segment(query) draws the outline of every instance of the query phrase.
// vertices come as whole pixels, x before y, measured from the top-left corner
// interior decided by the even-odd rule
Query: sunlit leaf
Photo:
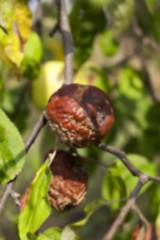
[[[4,84],[3,71],[3,66],[4,68],[2,61],[0,61],[0,105],[3,99],[4,93]]]
[[[20,0],[22,1],[16,0],[15,11],[14,16],[15,14],[14,21],[16,22],[17,26],[17,28],[21,37],[23,42],[26,42],[30,33],[31,30],[32,18],[30,9],[29,9],[27,4],[28,0]]]
[[[118,47],[118,42],[114,39],[113,35],[113,31],[111,30],[107,30],[101,34],[100,39],[100,46],[102,51],[105,55],[109,57],[113,56],[117,53],[118,49],[119,45]]]
[[[75,231],[71,230],[73,229],[68,226],[66,226],[63,231],[60,239],[63,240],[80,240],[80,238],[76,235]]]
[[[61,236],[62,230],[60,230],[60,229],[56,227],[51,227],[53,228],[50,228],[45,231],[38,236],[37,240],[61,240]]]
[[[122,70],[119,75],[119,86],[120,92],[124,94],[126,96],[131,99],[136,99],[134,100],[141,98],[143,93],[144,87],[142,81],[137,73],[131,68],[129,68],[127,67]]]
[[[47,197],[48,188],[51,180],[51,174],[46,162],[45,162],[39,170],[36,175],[31,184],[29,189],[28,190],[29,195],[28,195],[26,200],[27,204],[21,213],[19,217],[19,221],[18,222],[20,238],[24,240],[27,240],[27,233],[32,232],[30,233],[34,233],[40,226],[48,216],[50,212],[51,209],[50,204]]]
[[[24,1],[12,0],[4,0],[0,2],[0,6],[1,24],[6,31],[6,32],[0,29],[0,53],[6,63],[12,71],[13,73],[18,74],[20,73],[20,65],[23,57],[23,53],[24,45],[26,42],[29,36],[31,28],[32,20],[31,16],[31,12],[27,5],[28,4]]]
[[[25,151],[23,142],[21,138],[20,134],[15,126],[9,119],[4,112],[0,109],[0,182],[4,184],[13,179],[14,179],[21,170],[24,164],[25,158]]]

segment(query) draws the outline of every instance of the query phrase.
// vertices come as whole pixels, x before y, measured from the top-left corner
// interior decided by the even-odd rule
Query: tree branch
[[[108,152],[114,155],[120,159],[121,161],[128,169],[134,176],[141,177],[139,176],[144,175],[146,176],[148,180],[157,181],[155,182],[160,182],[160,178],[158,177],[156,177],[150,176],[144,173],[135,167],[127,158],[124,152],[121,151],[103,143],[101,143],[97,144],[97,146],[98,148]]]
[[[41,38],[42,34],[42,27],[43,17],[43,13],[42,4],[40,0],[36,0],[38,1],[38,6],[36,15],[38,16],[36,16],[35,29],[37,33]]]
[[[158,102],[159,101],[156,96],[154,90],[152,86],[152,84],[149,72],[148,71],[146,64],[145,59],[142,52],[142,44],[143,34],[141,30],[137,24],[136,20],[137,19],[133,18],[132,23],[133,32],[135,40],[135,49],[138,56],[141,62],[142,70],[144,78],[144,80],[152,98],[154,102]]]
[[[51,36],[53,36],[57,30],[61,30],[60,31],[62,35],[64,47],[64,52],[65,56],[64,61],[64,85],[71,84],[73,81],[73,57],[74,51],[72,37],[69,23],[66,9],[65,2],[64,0],[56,0],[57,7],[58,11],[58,20],[56,24],[49,34]]]
[[[119,228],[123,222],[128,213],[134,204],[137,196],[139,192],[143,186],[148,180],[146,177],[146,175],[141,175],[137,184],[131,193],[127,202],[121,210],[118,216],[105,236],[103,240],[109,240],[113,239],[113,238],[117,232]]]
[[[26,153],[34,142],[37,136],[42,128],[46,123],[46,120],[44,115],[44,111],[43,111],[35,126],[30,135],[25,143],[25,147],[26,151]]]
[[[59,22],[57,20],[57,22],[53,28],[54,29],[51,29],[50,33],[49,31],[49,36],[52,37],[56,32],[60,30]]]
[[[11,189],[10,195],[14,202],[16,206],[20,206],[20,200],[19,197],[20,199],[20,194],[12,190]]]
[[[132,207],[132,210],[136,212],[140,219],[146,226],[147,228],[149,224],[150,224],[146,218],[145,218],[143,214],[139,208],[135,203]]]
[[[2,197],[0,200],[0,215],[8,198],[12,190],[13,184],[14,186],[14,181],[12,181],[8,183]]]

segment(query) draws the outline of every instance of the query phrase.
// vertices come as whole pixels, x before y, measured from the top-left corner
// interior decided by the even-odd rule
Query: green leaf
[[[97,78],[94,83],[94,86],[99,88],[108,94],[112,93],[111,92],[114,88],[114,86],[109,79],[106,72],[103,70],[97,67],[93,66],[91,66],[90,69],[96,73],[98,77]]]
[[[160,6],[158,6],[158,1],[157,3],[156,10],[154,14],[152,16],[152,29],[155,40],[159,43],[157,44],[160,44],[160,34],[159,29],[160,15]]]
[[[23,142],[21,137],[20,134],[15,126],[9,119],[4,112],[0,109],[0,183],[4,184],[11,180],[15,178],[21,170],[24,164],[25,160],[25,151]]]
[[[146,4],[150,10],[152,13],[153,11],[154,10],[156,1],[154,0],[145,0]],[[158,2],[157,1],[157,3],[158,3]]]
[[[152,157],[157,155],[155,154],[159,154],[159,143],[160,135],[160,131],[157,131],[158,129],[157,130],[149,128],[150,129],[147,129],[141,133],[140,137],[138,139],[139,148],[140,148],[142,153],[149,158],[154,158]]]
[[[90,4],[93,5],[100,7],[102,7],[106,4],[106,0],[98,0],[100,1],[94,0],[89,0]]]
[[[104,31],[101,35],[100,40],[100,46],[102,51],[105,55],[109,57],[114,56],[117,52],[119,47],[118,43],[114,38],[113,34],[113,30],[108,30]]]
[[[148,124],[150,128],[160,132],[160,120],[159,122],[160,116],[160,103],[156,103],[149,108],[148,109],[147,116],[146,116],[148,123]]]
[[[37,173],[30,186],[30,189],[26,207],[24,209],[21,213],[19,217],[18,223],[20,238],[23,240],[28,240],[27,235],[28,232],[34,233],[40,226],[48,216],[50,213],[51,208],[47,196],[48,189],[51,179],[51,174],[46,162],[42,165],[42,166]]]
[[[74,62],[76,65],[78,67],[87,60],[90,55],[92,51],[92,44],[97,33],[98,33],[104,30],[106,26],[107,21],[103,10],[101,6],[99,5],[95,5],[88,1],[80,0],[76,0],[69,17],[72,34],[74,42],[75,49],[76,49],[74,57]]]
[[[148,213],[149,211],[150,218],[150,222],[155,222],[157,218],[160,218],[160,212],[158,212],[158,210],[160,206],[160,188],[158,183],[157,182],[153,182],[153,184],[151,185],[147,191],[148,203],[150,204],[146,205],[150,207],[147,210]],[[160,226],[159,224],[159,228],[160,230]],[[144,196],[145,198],[145,195]]]
[[[143,95],[144,86],[142,82],[142,81],[137,73],[137,72],[132,69],[128,67],[126,67],[120,72],[119,77],[119,86],[120,92],[126,96],[130,99],[134,99],[136,100],[140,99]]]
[[[28,233],[27,236],[29,240],[37,240],[37,239],[34,234],[30,233]]]
[[[156,220],[156,229],[160,230],[160,203],[158,208],[158,210],[157,208],[158,214]]]
[[[136,154],[128,154],[127,157],[132,164],[137,168],[143,172],[152,176],[156,176],[156,172],[157,166],[156,162],[154,162],[150,163],[147,158],[144,157],[140,155]],[[131,192],[135,186],[138,181],[138,178],[133,176],[130,172],[124,165],[120,160],[117,160],[117,166],[122,179],[123,179],[126,186],[129,191]],[[141,193],[145,191],[152,183],[150,180],[141,190]]]
[[[29,78],[30,79],[35,79],[38,75],[40,70],[40,66],[42,55],[42,44],[40,39],[38,35],[34,32],[33,31],[30,35],[28,40],[24,48],[24,56],[22,61],[21,66],[24,76]]]
[[[46,231],[42,233],[38,236],[37,240],[61,240],[61,236],[62,230],[60,230],[60,229],[56,227],[53,227],[46,230]]]
[[[107,171],[107,172],[103,181],[102,190],[102,197],[108,201],[118,200],[118,199],[126,197],[126,189],[125,184],[122,177],[120,175],[118,169],[114,166]],[[112,209],[115,210],[119,208],[120,202],[116,202],[111,204]]]
[[[0,105],[2,101],[4,96],[4,82],[3,73],[4,67],[2,61],[0,61]]]
[[[68,225],[75,233],[79,233],[79,232],[83,226],[87,223],[89,219],[95,211],[99,209],[102,205],[105,206],[103,205],[108,205],[107,201],[101,198],[98,198],[88,204],[85,208],[84,211],[86,214],[86,216],[81,220],[72,224]]]

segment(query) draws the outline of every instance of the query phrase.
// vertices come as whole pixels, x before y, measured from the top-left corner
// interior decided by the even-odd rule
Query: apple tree
[[[155,240],[160,238],[160,143],[160,85],[159,81],[160,51],[160,4],[158,0],[98,0],[44,0],[0,0],[0,184],[0,240],[8,239],[33,240],[79,240],[92,239],[99,240],[144,239]]]

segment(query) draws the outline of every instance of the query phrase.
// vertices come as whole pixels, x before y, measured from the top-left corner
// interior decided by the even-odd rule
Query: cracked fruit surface
[[[89,86],[78,84],[71,84],[65,86],[61,88],[51,96],[46,109],[45,115],[47,119],[52,131],[56,132],[61,142],[71,147],[76,148],[80,148],[89,146],[96,143],[100,142],[112,127],[114,120],[114,116],[113,109],[111,101],[105,92],[93,86]]]
[[[52,207],[56,210],[59,211],[66,211],[71,209],[75,207],[81,203],[85,198],[85,197],[87,190],[88,173],[87,171],[86,160],[78,155],[75,155],[70,152],[59,150],[56,154],[56,155],[50,167],[50,169],[52,173],[52,178],[51,183],[49,187],[48,194],[48,198]]]

